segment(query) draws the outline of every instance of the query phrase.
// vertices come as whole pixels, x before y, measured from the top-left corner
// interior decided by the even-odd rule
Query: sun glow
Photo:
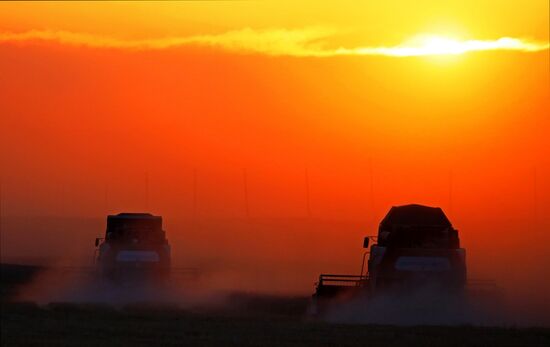
[[[357,54],[362,54],[366,55],[379,53],[377,54],[392,56],[400,56],[404,57],[409,56],[446,55],[456,55],[476,51],[507,50],[525,51],[526,52],[537,51],[548,48],[548,45],[526,41],[516,38],[504,37],[494,40],[461,40],[443,36],[431,35],[420,35],[400,45],[391,47],[368,48],[358,49]]]
[[[436,36],[429,36],[419,40],[419,45],[416,47],[411,47],[410,49],[411,53],[432,55],[455,54],[459,54],[463,53],[467,50],[465,46],[458,40],[446,37]]]

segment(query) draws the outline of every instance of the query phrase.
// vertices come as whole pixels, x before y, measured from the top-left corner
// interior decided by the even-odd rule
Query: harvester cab
[[[406,292],[428,286],[448,291],[464,289],[466,282],[466,271],[465,250],[461,248],[457,230],[452,225],[441,208],[413,205],[392,207],[380,224],[377,236],[369,236],[364,239],[363,247],[367,249],[363,256],[360,275],[345,275],[321,274],[313,298],[318,303],[331,301],[338,298],[347,298],[358,295],[369,297],[383,293]],[[368,254],[368,260],[365,272],[365,261]],[[370,245],[370,240],[375,243]]]
[[[392,207],[380,224],[377,239],[377,244],[371,246],[368,265],[369,285],[375,291],[381,289],[395,289],[415,287],[426,285],[442,287],[449,289],[459,289],[464,287],[466,280],[465,250],[461,248],[457,230],[452,225],[441,208],[416,205],[405,205],[407,206]]]
[[[162,217],[146,213],[122,213],[115,215],[108,215],[107,220],[107,226],[104,238],[97,238],[95,242],[96,248],[96,265],[102,277],[113,280],[120,280],[148,278],[153,277],[159,279],[165,278],[169,274],[171,257],[169,244],[162,226]]]

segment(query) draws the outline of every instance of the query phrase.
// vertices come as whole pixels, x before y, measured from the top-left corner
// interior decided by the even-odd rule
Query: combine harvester
[[[430,291],[462,298],[467,291],[484,292],[494,292],[497,286],[491,281],[467,281],[466,256],[465,249],[460,247],[458,232],[452,225],[441,208],[411,204],[403,206],[392,207],[379,225],[378,235],[365,237],[363,247],[368,249],[370,239],[376,242],[364,254],[360,275],[352,275],[320,274],[312,302],[311,313],[317,315],[334,306],[358,298],[368,301],[382,295],[397,298],[411,297],[416,292],[426,289]],[[367,254],[369,256],[365,274],[364,265]]]
[[[104,238],[96,238],[95,244],[96,248],[94,259],[96,270],[100,278],[116,284],[148,284],[161,285],[166,284],[168,280],[178,277],[191,278],[197,276],[197,270],[190,268],[171,268],[171,249],[162,225],[162,217],[146,213],[118,213],[120,214],[107,216],[107,226]]]
[[[108,215],[105,236],[95,239],[95,250],[92,265],[55,266],[39,268],[30,288],[39,287],[39,290],[31,290],[27,300],[42,302],[105,302],[118,304],[135,303],[151,303],[180,302],[181,294],[187,295],[196,289],[200,273],[195,268],[175,268],[171,266],[171,249],[162,224],[162,217],[146,213],[122,213],[115,215]]]

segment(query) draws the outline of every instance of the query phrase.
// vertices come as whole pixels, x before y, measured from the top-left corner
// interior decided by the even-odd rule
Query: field
[[[229,304],[223,309],[183,309],[165,306],[137,305],[126,305],[121,307],[99,304],[55,303],[39,306],[33,303],[14,302],[10,299],[17,287],[30,279],[37,268],[2,266],[1,342],[3,346],[35,345],[124,346],[178,345],[195,346],[464,346],[550,346],[550,330],[543,328],[519,328],[456,326],[412,326],[406,327],[371,325],[334,324],[308,319],[304,314],[308,298],[289,298],[242,294],[235,294],[229,297]]]

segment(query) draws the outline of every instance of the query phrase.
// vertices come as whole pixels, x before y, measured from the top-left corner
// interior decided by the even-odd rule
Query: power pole
[[[198,185],[197,169],[193,169],[193,177],[192,198],[192,214],[193,222],[195,222],[197,217],[197,210],[198,201],[197,193],[198,195],[197,189],[198,189],[197,185]]]
[[[245,167],[243,170],[243,181],[244,195],[245,211],[245,215],[247,219],[250,217],[249,210],[249,205],[248,188],[247,175],[247,171]]]
[[[61,208],[61,215],[68,215],[68,212],[66,211],[67,207],[66,200],[66,190],[65,183],[63,182],[61,182],[59,186],[59,192],[60,190],[59,197]]]
[[[375,219],[375,209],[374,188],[374,172],[373,167],[372,158],[369,158],[369,174],[370,184],[369,195],[370,199],[371,211],[372,222],[374,223]]]
[[[146,212],[149,212],[149,175],[147,171],[145,174],[145,208]]]
[[[448,191],[448,198],[449,214],[452,215],[453,213],[453,172],[451,168],[449,172]]]
[[[310,189],[309,176],[308,169],[306,166],[305,171],[305,178],[306,198],[306,209],[308,218],[311,218],[312,216],[311,210],[310,193]]]
[[[3,194],[2,196],[3,190],[2,192],[3,185],[2,187],[3,182],[1,176],[0,179],[0,249],[1,247],[1,242],[3,234],[2,225],[3,213],[2,215],[3,209]]]
[[[533,232],[537,234],[536,228],[537,230],[538,222],[538,204],[537,179],[537,169],[535,166],[533,169],[533,197],[532,195],[533,201],[533,216],[532,214],[533,220]]]
[[[104,189],[104,205],[105,213],[108,214],[109,210],[108,192],[108,184],[109,183],[105,182]]]

